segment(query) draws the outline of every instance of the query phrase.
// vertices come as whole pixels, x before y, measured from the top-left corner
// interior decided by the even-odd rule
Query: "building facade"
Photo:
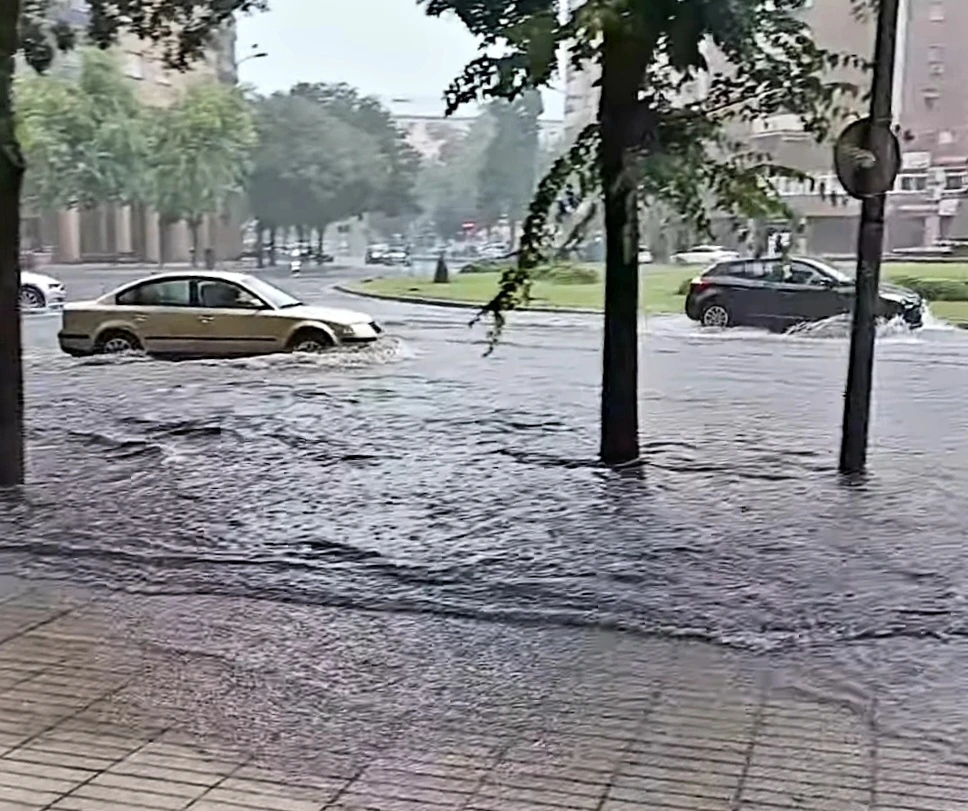
[[[26,222],[25,241],[37,250],[50,251],[54,262],[112,261],[183,262],[191,259],[191,241],[188,227],[184,222],[162,225],[157,213],[141,205],[125,206],[107,204],[88,209],[73,208],[52,212],[38,212]],[[115,49],[124,74],[133,85],[140,100],[147,105],[163,107],[174,103],[187,88],[200,81],[236,82],[234,25],[229,25],[215,37],[210,52],[187,73],[172,71],[165,66],[159,49],[130,35],[123,35]],[[200,248],[214,248],[217,258],[229,258],[242,251],[238,215],[227,211],[206,219],[200,233]],[[87,0],[65,0],[56,12],[59,17],[80,29],[86,28],[88,20]],[[60,56],[55,63],[57,73],[71,78],[80,72],[81,55],[75,51]]]
[[[895,120],[901,129],[903,167],[888,201],[886,246],[892,250],[934,245],[938,240],[968,238],[968,212],[964,203],[968,190],[968,96],[960,82],[968,73],[968,51],[962,43],[968,32],[968,2],[964,0],[901,0],[894,96]],[[778,191],[801,218],[805,248],[815,253],[852,254],[856,246],[859,203],[846,196],[833,171],[832,144],[817,144],[801,129],[795,117],[780,115],[745,126],[736,134],[784,165],[795,167],[811,176],[813,183],[779,182]],[[817,42],[827,48],[871,58],[875,38],[875,19],[857,15],[846,0],[809,0],[803,12]],[[590,70],[569,74],[566,129],[571,135],[594,118],[597,100]],[[869,75],[857,73],[844,76],[865,90],[869,89]],[[854,115],[866,113],[860,100]],[[716,56],[709,57],[715,71]]]
[[[464,117],[422,116],[398,116],[393,117],[394,122],[404,133],[408,144],[425,160],[437,160],[444,145],[456,137],[466,135],[476,119]],[[562,138],[564,130],[564,122],[552,119],[539,119],[539,144],[543,147],[550,146],[556,143]]]

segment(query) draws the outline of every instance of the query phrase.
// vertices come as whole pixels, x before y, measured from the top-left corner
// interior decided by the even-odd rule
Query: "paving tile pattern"
[[[940,762],[932,754],[875,734],[870,719],[775,691],[717,650],[664,646],[661,661],[642,640],[608,650],[552,693],[540,723],[508,726],[497,721],[437,730],[432,741],[399,735],[363,762],[346,760],[339,751],[307,773],[270,768],[255,753],[212,740],[201,740],[164,718],[126,708],[123,696],[143,671],[139,652],[92,624],[81,601],[59,600],[21,583],[0,586],[0,811],[142,811],[541,811],[941,811],[968,810],[968,766]]]

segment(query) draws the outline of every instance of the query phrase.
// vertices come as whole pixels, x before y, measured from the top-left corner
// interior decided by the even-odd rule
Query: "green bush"
[[[968,301],[968,281],[939,279],[925,279],[913,277],[900,277],[894,280],[896,284],[914,291],[929,301]]]
[[[600,281],[600,273],[593,268],[573,263],[553,263],[536,267],[531,273],[532,279],[548,282],[552,284],[569,285],[596,284]],[[477,261],[460,268],[459,274],[501,273],[510,266],[505,263],[482,261]]]
[[[568,263],[555,263],[536,268],[532,273],[532,277],[536,280],[548,281],[553,284],[568,285],[580,285],[595,284],[600,281],[600,275],[598,271],[591,267]]]
[[[681,282],[677,290],[677,295],[684,296],[688,294],[690,287],[692,283],[692,279],[687,279]]]

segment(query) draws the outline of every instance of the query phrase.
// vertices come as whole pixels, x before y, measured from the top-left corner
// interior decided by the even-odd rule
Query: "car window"
[[[251,293],[236,284],[219,280],[200,281],[198,287],[199,302],[202,307],[225,309],[260,309],[265,306],[263,302]]]
[[[722,262],[713,267],[706,275],[712,276],[738,278],[762,281],[771,279],[776,270],[776,262],[756,260]]]
[[[827,278],[815,268],[810,265],[800,262],[793,262],[786,268],[785,281],[792,284],[819,286],[824,286]]]
[[[744,267],[744,278],[752,279],[760,281],[770,281],[775,280],[777,273],[777,263],[769,260],[749,260],[742,263]]]
[[[120,293],[116,298],[116,304],[126,306],[161,306],[180,307],[191,306],[191,293],[189,280],[185,279],[152,281],[141,284]]]

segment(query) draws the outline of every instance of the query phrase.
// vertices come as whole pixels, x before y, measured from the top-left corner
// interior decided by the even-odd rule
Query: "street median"
[[[488,303],[499,290],[501,268],[492,266],[470,265],[461,271],[451,274],[448,283],[437,283],[428,277],[394,275],[371,278],[337,287],[342,292],[379,299],[434,306],[476,309]],[[883,280],[916,290],[929,302],[934,315],[959,326],[968,324],[968,263],[887,263],[883,269]],[[595,313],[603,309],[604,289],[601,271],[593,266],[562,263],[539,268],[534,271],[530,300],[519,309],[542,312],[564,312]],[[662,265],[648,265],[640,267],[640,308],[647,314],[682,314],[689,281],[702,272],[703,268]]]

